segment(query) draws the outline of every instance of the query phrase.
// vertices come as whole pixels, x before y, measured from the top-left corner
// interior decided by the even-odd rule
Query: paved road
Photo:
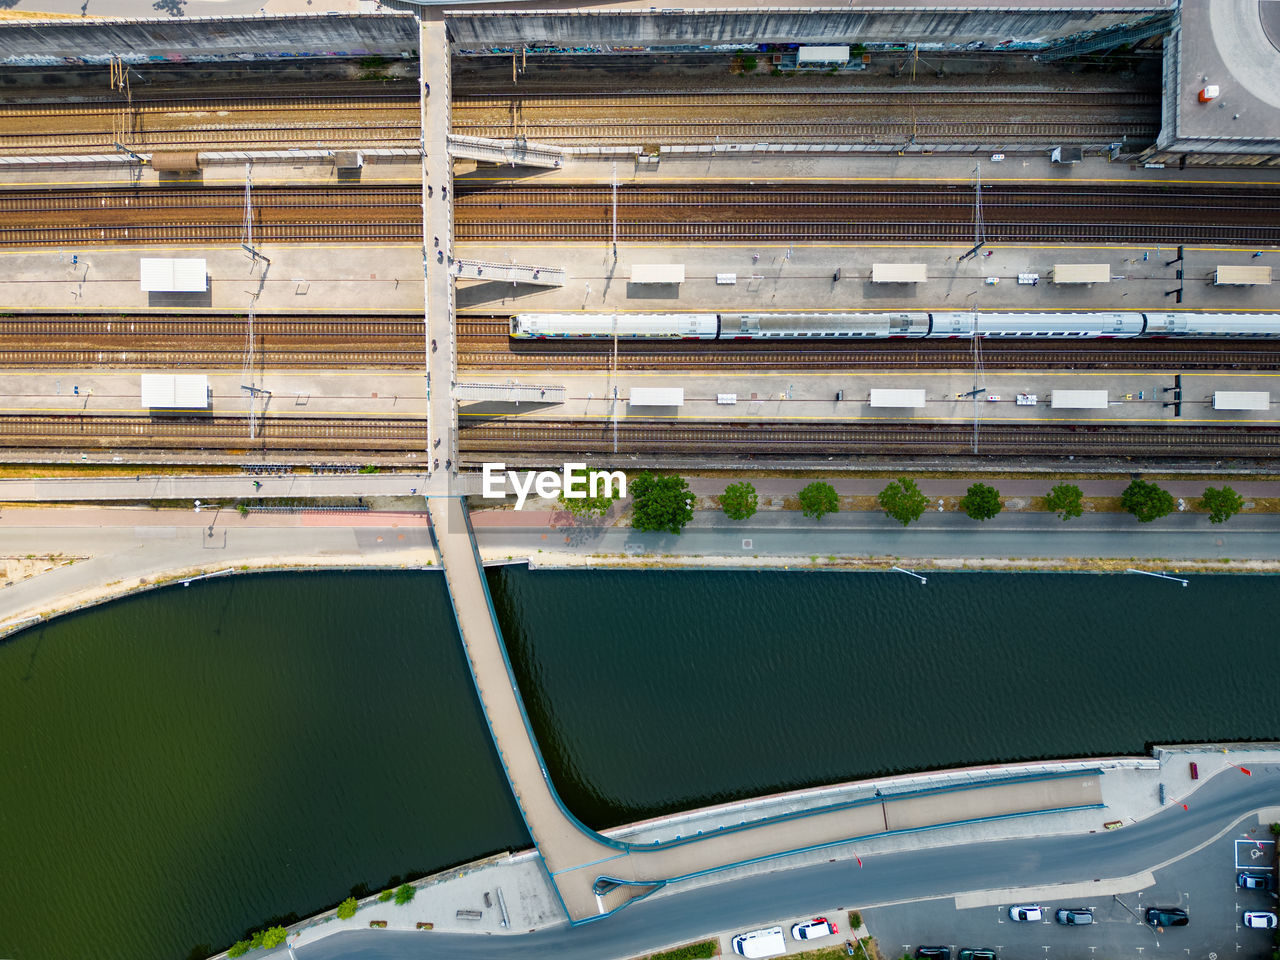
[[[842,861],[734,880],[631,905],[612,918],[572,929],[564,926],[524,936],[499,938],[364,931],[340,934],[297,949],[296,960],[404,960],[408,958],[602,960],[639,955],[671,942],[695,939],[728,929],[739,930],[814,911],[950,896],[967,891],[1113,878],[1135,874],[1183,857],[1221,832],[1241,833],[1255,824],[1252,816],[1237,829],[1232,827],[1247,814],[1275,803],[1280,782],[1280,765],[1257,765],[1249,778],[1227,771],[1200,788],[1188,802],[1188,810],[1174,805],[1151,819],[1114,832],[932,848],[865,858],[863,867]],[[1205,940],[1234,955],[1235,918],[1202,912],[1193,921]],[[1142,952],[1142,959],[1187,957],[1182,943],[1165,937]],[[1044,950],[1010,950],[1005,960],[1044,957]]]
[[[717,512],[702,511],[680,537],[636,532],[628,528],[578,528],[549,530],[547,526],[500,527],[476,514],[477,537],[486,553],[523,556],[549,550],[613,554],[668,553],[707,556],[883,556],[909,558],[1011,557],[1016,558],[1127,557],[1177,559],[1272,559],[1280,557],[1280,515],[1237,516],[1224,525],[1211,525],[1204,515],[1178,514],[1144,525],[1125,514],[1092,514],[1063,523],[1052,514],[1006,513],[982,524],[958,513],[929,513],[907,529],[878,512],[831,514],[814,525],[795,511],[760,513],[745,523],[732,523]]]

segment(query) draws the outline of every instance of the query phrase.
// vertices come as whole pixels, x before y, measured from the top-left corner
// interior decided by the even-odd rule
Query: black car
[[[997,960],[997,956],[994,950],[987,948],[964,948],[959,951],[958,960]]]
[[[1056,911],[1056,920],[1059,924],[1068,925],[1087,925],[1095,922],[1090,908],[1082,907],[1080,908],[1064,908]]]
[[[1189,924],[1189,917],[1185,910],[1178,908],[1153,908],[1146,909],[1146,920],[1149,925],[1162,927],[1183,926]]]
[[[914,956],[920,960],[951,960],[951,952],[949,947],[945,946],[922,946],[917,948]]]

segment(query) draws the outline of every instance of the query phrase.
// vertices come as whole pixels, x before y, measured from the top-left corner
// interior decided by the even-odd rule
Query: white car
[[[1243,923],[1246,928],[1271,929],[1277,927],[1277,915],[1271,912],[1251,911],[1247,911],[1243,913]]]
[[[1041,905],[1018,905],[1010,908],[1009,913],[1010,919],[1017,922],[1038,922],[1042,920],[1043,914]]]
[[[809,940],[836,934],[838,931],[836,926],[824,917],[820,917],[794,924],[791,929],[791,937],[796,940]]]

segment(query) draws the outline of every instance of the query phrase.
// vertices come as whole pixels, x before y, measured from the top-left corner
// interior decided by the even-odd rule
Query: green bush
[[[887,515],[906,526],[920,518],[928,505],[928,499],[919,489],[914,480],[907,478],[901,478],[889,483],[877,496],[878,502]]]
[[[286,941],[289,932],[282,926],[274,926],[264,931],[262,944],[264,948],[272,949],[281,945]]]
[[[749,518],[757,511],[758,501],[758,496],[754,487],[751,483],[745,481],[728,485],[723,494],[718,498],[723,511],[730,520],[744,520]]]
[[[718,940],[705,940],[650,955],[649,960],[705,960],[716,956],[718,949]]]
[[[265,931],[259,930],[252,934],[250,941],[250,945],[249,949],[257,949],[263,946]]]
[[[227,953],[228,957],[235,958],[242,956],[251,948],[251,944],[249,940],[240,940],[233,944]]]
[[[629,483],[629,491],[633,499],[631,526],[636,530],[678,534],[693,517],[693,497],[685,480],[678,476],[657,476],[645,470]]]
[[[839,499],[834,489],[830,484],[820,481],[815,481],[802,489],[798,495],[801,508],[804,516],[817,520],[827,514],[839,511]]]
[[[848,912],[848,920],[851,933],[862,926],[862,918],[859,911],[854,910]]]
[[[354,916],[358,908],[358,900],[354,897],[348,897],[339,904],[336,911],[336,916],[340,919],[348,919]]]
[[[1134,479],[1123,492],[1121,498],[1122,507],[1142,522],[1150,522],[1165,516],[1175,509],[1175,501],[1171,494],[1156,484]]]
[[[412,901],[416,893],[416,888],[406,883],[401,885],[396,889],[394,897],[396,905],[404,905]]]
[[[970,518],[982,521],[995,517],[1002,509],[999,492],[994,488],[982,483],[974,483],[968,489],[965,496],[961,498],[959,506]]]
[[[1220,489],[1211,487],[1207,487],[1200,502],[1200,508],[1209,512],[1210,523],[1221,524],[1243,509],[1244,500],[1231,486],[1225,486]]]
[[[1046,496],[1045,500],[1046,508],[1058,514],[1061,520],[1065,521],[1070,518],[1083,516],[1083,493],[1079,487],[1069,483],[1059,483],[1052,488]]]
[[[378,902],[387,902],[391,900],[394,895],[394,891],[389,889],[381,891],[378,897]]]
[[[249,513],[249,508],[245,504],[241,503],[237,503],[236,508],[241,516],[247,516]]]
[[[375,474],[380,472],[380,467],[373,465],[363,465],[358,468],[358,473],[363,474]]]

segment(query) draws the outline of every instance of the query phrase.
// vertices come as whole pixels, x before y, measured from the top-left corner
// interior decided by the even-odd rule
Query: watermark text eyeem
[[[489,499],[500,499],[506,497],[508,481],[517,498],[515,509],[522,509],[531,491],[541,498],[554,498],[562,493],[567,500],[604,496],[626,497],[627,477],[623,471],[588,471],[586,463],[565,463],[561,471],[522,471],[506,470],[506,463],[483,463],[482,468],[482,497]]]

